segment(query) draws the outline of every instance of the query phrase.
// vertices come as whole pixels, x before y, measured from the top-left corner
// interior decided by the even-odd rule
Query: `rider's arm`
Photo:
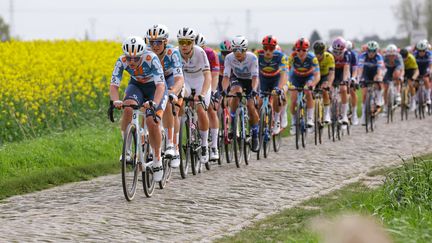
[[[253,56],[253,62],[252,60],[250,71],[251,69],[252,83],[252,89],[256,91],[258,90],[259,80],[258,81],[259,71],[258,58],[255,56]]]
[[[347,50],[344,54],[344,58],[346,62],[343,68],[343,81],[348,81],[350,77],[350,70],[351,56],[349,52]]]
[[[419,74],[419,69],[417,69],[419,68],[415,69],[414,75],[412,76],[413,80],[416,80],[418,78]]]
[[[287,76],[288,66],[288,60],[285,54],[284,56],[283,54],[280,67],[280,77],[279,84],[278,86],[279,90],[283,90],[284,87],[288,80],[288,74]]]
[[[334,69],[330,69],[329,71],[328,78],[328,87],[332,87],[333,82],[335,77],[335,73]]]
[[[205,96],[210,88],[211,88],[212,80],[212,75],[210,71],[211,70],[205,70],[204,72],[203,70],[204,80],[204,81],[201,92],[201,96]]]
[[[218,56],[213,51],[213,55],[211,58],[209,57],[213,63],[211,70],[211,74],[212,78],[211,87],[212,92],[216,92],[218,87],[219,78],[220,64]]]
[[[154,82],[156,87],[153,99],[153,101],[156,105],[158,107],[164,95],[165,91],[165,80],[162,66],[159,60],[155,54],[152,54],[151,66]]]
[[[378,54],[377,55],[377,69],[376,80],[378,81],[382,81],[383,77],[383,71],[385,68],[384,62],[382,56]]]
[[[361,54],[359,57],[358,67],[357,74],[357,80],[360,81],[362,77],[363,73],[364,61],[365,61],[364,56],[364,54]]]
[[[312,85],[315,87],[319,82],[321,77],[320,72],[318,59],[315,56],[312,61],[313,65],[314,71],[313,75],[314,77]]]
[[[110,86],[110,98],[112,101],[116,101],[119,100],[119,92],[118,92],[121,81],[124,68],[123,65],[122,61],[119,58],[116,63],[113,71]]]
[[[225,58],[224,63],[224,71],[223,75],[222,86],[223,90],[227,90],[227,89],[229,85],[229,80],[231,73],[231,65],[229,61],[229,55],[232,55],[230,54]]]
[[[172,58],[174,64],[173,66],[174,84],[168,91],[169,93],[178,94],[182,88],[184,84],[184,79],[182,69],[181,55],[180,55],[178,50],[174,50],[176,51],[173,51]]]

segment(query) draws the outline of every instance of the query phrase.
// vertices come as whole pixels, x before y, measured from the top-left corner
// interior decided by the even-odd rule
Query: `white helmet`
[[[146,39],[150,40],[161,39],[168,39],[169,36],[168,29],[165,25],[157,24],[155,25],[154,25],[150,28],[148,30],[146,34]]]
[[[195,41],[196,35],[195,31],[191,28],[188,27],[184,27],[180,29],[177,34],[177,39],[187,39]]]
[[[196,36],[195,40],[195,44],[201,47],[202,47],[206,45],[206,41],[204,36],[200,33]]]
[[[396,55],[397,53],[397,46],[393,44],[389,44],[386,49],[386,54],[391,55]]]
[[[348,50],[352,50],[353,46],[352,42],[347,40],[346,41],[346,49]]]
[[[130,56],[137,57],[142,56],[145,50],[145,43],[143,39],[141,37],[137,36],[130,36],[123,42],[122,47],[123,51],[126,56]]]
[[[367,44],[367,49],[370,51],[375,51],[379,49],[379,44],[375,41],[369,41]]]
[[[419,41],[416,45],[416,49],[422,51],[424,51],[428,49],[428,41],[426,40],[423,40]]]
[[[233,49],[236,48],[247,49],[248,47],[248,41],[244,36],[238,35],[231,40],[231,44]]]

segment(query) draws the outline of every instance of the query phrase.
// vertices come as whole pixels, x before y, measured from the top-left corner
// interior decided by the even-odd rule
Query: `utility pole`
[[[213,23],[211,23],[215,26],[218,33],[218,34],[219,42],[227,37],[227,31],[231,23],[229,18],[226,18],[226,20],[221,22],[216,19],[218,18],[215,18]]]

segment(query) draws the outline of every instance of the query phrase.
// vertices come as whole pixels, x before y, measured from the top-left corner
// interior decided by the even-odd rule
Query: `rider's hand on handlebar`
[[[118,109],[121,109],[123,104],[123,101],[121,100],[117,100],[113,102],[114,107]]]
[[[156,104],[152,101],[146,101],[143,105],[143,107],[147,109],[151,108],[152,109],[156,109]]]
[[[177,103],[178,99],[178,98],[175,94],[171,93],[170,95],[169,93],[169,98],[172,103],[175,104]]]

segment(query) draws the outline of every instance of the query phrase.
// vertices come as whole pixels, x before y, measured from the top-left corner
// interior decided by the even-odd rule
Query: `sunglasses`
[[[232,48],[233,52],[245,52],[246,50],[247,49],[239,48],[233,48],[233,50]]]
[[[378,51],[376,50],[369,50],[366,52],[371,53],[376,53]]]
[[[418,50],[418,52],[426,52],[426,50]]]
[[[152,40],[149,42],[151,46],[158,46],[163,44],[163,41],[161,40]]]
[[[132,57],[126,56],[126,59],[129,63],[132,59],[132,61],[137,62],[139,61],[141,57]]]
[[[309,50],[305,49],[296,49],[297,52],[306,52]]]
[[[179,40],[178,41],[179,45],[183,45],[181,46],[186,45],[190,45],[194,42],[192,40],[188,40],[183,39]]]
[[[264,51],[274,51],[276,47],[271,45],[264,45],[263,48]]]

